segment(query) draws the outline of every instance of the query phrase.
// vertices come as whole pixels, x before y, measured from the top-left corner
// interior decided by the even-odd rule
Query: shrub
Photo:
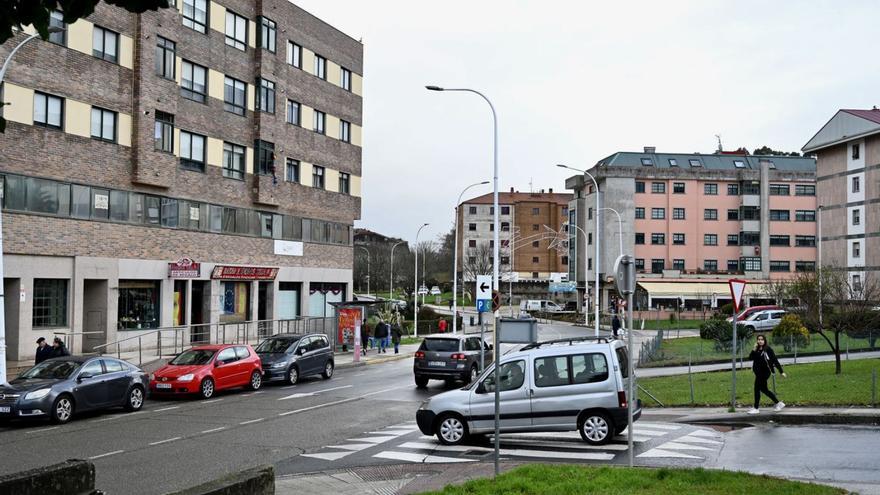
[[[727,303],[723,305],[722,305],[720,309],[720,312],[724,315],[733,315],[734,309],[733,303]]]
[[[700,328],[700,337],[704,339],[715,341],[715,349],[718,351],[728,351],[732,350],[733,329],[731,323],[722,318],[713,318],[702,324]],[[754,332],[740,325],[737,329],[737,338],[741,343],[750,338]]]
[[[795,346],[803,348],[809,345],[810,339],[809,331],[802,323],[799,317],[794,314],[788,314],[783,317],[781,321],[773,330],[771,336],[772,343],[776,345],[782,345],[786,352],[791,352]]]
[[[669,316],[669,321],[672,325],[673,324],[676,322],[676,314],[674,313],[670,313]]]

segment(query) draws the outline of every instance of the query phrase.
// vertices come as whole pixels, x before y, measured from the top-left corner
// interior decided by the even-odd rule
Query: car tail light
[[[417,351],[414,356],[415,356],[416,359],[424,359],[425,357],[425,353],[421,351]]]
[[[455,353],[451,355],[451,359],[454,360],[459,360],[463,361],[467,360],[467,356],[465,354],[461,353]]]
[[[624,391],[619,391],[618,394],[619,407],[621,408],[625,408],[629,405],[627,403],[626,392]]]

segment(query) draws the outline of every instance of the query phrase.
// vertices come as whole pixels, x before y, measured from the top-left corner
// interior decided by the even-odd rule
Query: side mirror
[[[483,382],[482,382],[478,384],[475,390],[475,393],[480,394],[484,394],[487,392],[486,390]]]
[[[225,363],[224,362],[219,360],[217,360],[214,362],[214,366],[217,367],[218,367]]]
[[[488,350],[493,350],[493,346],[492,344],[488,344]]]
[[[77,379],[78,382],[83,382],[81,381],[89,379],[93,378],[93,375],[90,373],[88,373],[84,372],[79,375]]]
[[[305,349],[301,347],[300,347],[296,350],[295,354],[299,356],[300,356],[305,353]]]

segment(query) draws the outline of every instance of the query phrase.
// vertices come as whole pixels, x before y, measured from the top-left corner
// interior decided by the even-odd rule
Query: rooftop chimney
[[[644,153],[647,153],[652,154],[656,153],[656,147],[650,146],[645,146],[644,149]]]
[[[553,193],[553,189],[551,188],[549,188],[549,193],[551,194]]]
[[[510,193],[514,193],[514,187],[511,187],[510,189]]]

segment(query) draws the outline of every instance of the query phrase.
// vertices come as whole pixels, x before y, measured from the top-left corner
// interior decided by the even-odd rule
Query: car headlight
[[[425,410],[429,404],[430,403],[430,399],[429,399],[422,401],[420,405],[419,410]]]
[[[41,399],[45,397],[50,393],[51,389],[47,388],[42,389],[28,393],[25,397],[25,400],[34,400]]]
[[[186,374],[181,376],[177,378],[177,381],[184,382],[188,382],[193,380],[194,378],[194,374],[190,373],[191,374]]]
[[[273,364],[272,363],[271,368],[283,368],[287,365],[286,364],[285,362],[277,362]]]

